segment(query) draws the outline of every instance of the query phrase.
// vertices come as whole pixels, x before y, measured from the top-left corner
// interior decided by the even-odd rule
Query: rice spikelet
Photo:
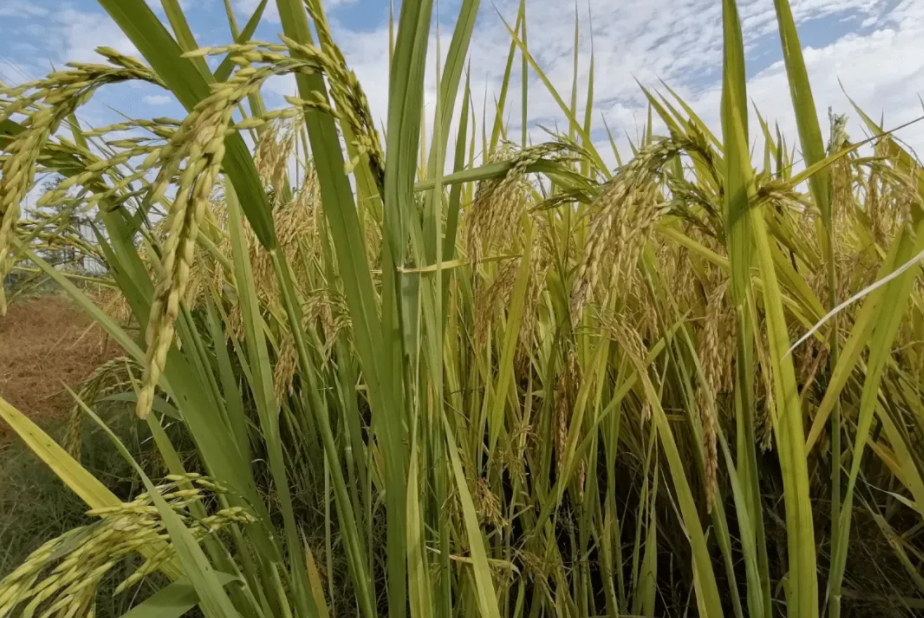
[[[477,188],[471,209],[467,217],[465,244],[469,259],[475,266],[492,250],[510,246],[520,231],[520,218],[526,211],[530,186],[526,177],[528,168],[540,160],[550,158],[561,159],[578,151],[578,147],[563,140],[528,147],[512,153],[510,145],[500,151],[493,157],[492,162],[507,161],[512,165],[503,176],[480,182]]]
[[[27,616],[40,611],[42,616],[67,616],[88,615],[93,605],[98,587],[108,572],[127,555],[142,550],[149,550],[139,568],[116,587],[116,594],[123,592],[161,568],[176,557],[176,550],[149,494],[141,494],[134,500],[114,507],[90,510],[87,515],[100,518],[99,522],[72,530],[44,544],[0,582],[0,615],[9,615],[18,608]],[[170,508],[186,523],[195,541],[199,543],[231,525],[246,525],[256,520],[240,507],[223,508],[201,519],[194,518],[188,509],[189,505],[226,490],[207,478],[192,474],[170,477],[157,489]]]
[[[102,47],[95,50],[110,61],[110,65],[70,63],[72,70],[54,72],[43,79],[27,83],[15,88],[4,88],[0,93],[12,99],[0,111],[0,120],[5,120],[17,113],[24,113],[28,116],[22,123],[25,129],[6,146],[7,156],[0,171],[0,283],[7,273],[12,238],[19,215],[20,204],[33,184],[38,159],[46,143],[66,117],[91,98],[96,90],[103,85],[131,80],[142,80],[159,84],[157,77],[148,67],[109,48]],[[0,284],[0,315],[6,314],[6,302],[3,288]]]
[[[643,149],[606,184],[591,205],[591,210],[595,213],[590,224],[583,256],[575,274],[571,302],[571,321],[576,324],[586,303],[604,278],[607,285],[614,286],[635,264],[654,224],[670,204],[664,200],[659,188],[660,171],[664,164],[691,144],[680,137],[657,141]],[[611,263],[610,272],[605,275],[601,272],[601,265]]]
[[[704,482],[706,490],[708,508],[710,512],[717,494],[717,473],[718,469],[717,436],[718,417],[717,408],[717,396],[720,386],[720,378],[723,362],[719,329],[721,320],[723,302],[728,283],[728,280],[711,291],[707,301],[705,323],[700,335],[698,355],[701,363],[706,384],[700,384],[697,393],[697,404],[703,431],[704,465]]]
[[[174,339],[174,323],[178,317],[181,303],[185,301],[196,250],[196,242],[200,224],[211,203],[211,195],[225,152],[223,128],[230,122],[234,107],[221,98],[209,103],[211,97],[192,112],[178,132],[168,150],[177,153],[165,162],[152,189],[152,198],[162,200],[173,171],[185,162],[174,199],[168,205],[167,234],[161,258],[161,277],[156,287],[147,330],[148,347],[145,370],[136,410],[139,418],[146,418],[153,404],[154,394]]]
[[[571,419],[578,392],[580,388],[580,371],[576,351],[570,346],[565,353],[565,364],[558,376],[555,389],[556,429],[555,439],[556,461],[556,468],[558,475],[562,474],[569,433]]]

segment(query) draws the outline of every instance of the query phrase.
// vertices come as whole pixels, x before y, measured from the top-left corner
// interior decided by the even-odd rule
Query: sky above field
[[[580,0],[576,5],[566,0],[527,0],[528,41],[531,51],[566,101],[570,99],[574,66],[575,10],[579,21],[578,94],[581,108],[585,105],[591,48],[595,55],[594,103],[594,138],[604,142],[602,117],[622,144],[636,137],[646,117],[645,101],[635,79],[648,87],[661,88],[661,79],[687,101],[714,129],[718,130],[722,41],[720,0]],[[852,117],[848,130],[856,140],[864,136],[847,94],[874,118],[884,114],[885,126],[894,127],[924,114],[919,96],[924,90],[924,0],[791,0],[823,127],[827,127],[827,107]],[[105,44],[126,53],[137,54],[129,41],[94,0],[0,0],[0,80],[12,85],[36,78],[69,61],[95,61],[94,47]],[[336,39],[369,95],[375,116],[384,124],[387,111],[389,1],[385,0],[326,0],[325,5]],[[794,140],[795,129],[772,0],[739,0],[747,55],[748,94],[758,109]],[[491,109],[498,93],[510,42],[503,20],[514,23],[518,0],[482,1],[471,50],[471,81],[477,108]],[[115,110],[134,117],[182,116],[182,109],[169,94],[150,85],[109,87],[80,111],[79,118],[88,124],[99,125],[117,120]],[[230,38],[222,0],[180,0],[200,45],[226,44]],[[542,140],[541,127],[563,126],[561,113],[534,73],[530,73],[528,126],[532,140]],[[443,0],[435,10],[445,54],[460,0]],[[272,0],[255,39],[276,42],[280,26]],[[513,136],[520,133],[518,58],[507,119]],[[267,85],[267,104],[281,107],[284,94],[294,94],[294,80],[280,79]],[[924,121],[899,133],[913,148],[924,149]],[[240,23],[246,22],[259,0],[231,0]],[[427,98],[431,117],[435,92],[430,79]],[[157,14],[163,18],[159,0],[147,0]],[[436,26],[430,42],[435,57]],[[752,126],[752,140],[759,132]]]

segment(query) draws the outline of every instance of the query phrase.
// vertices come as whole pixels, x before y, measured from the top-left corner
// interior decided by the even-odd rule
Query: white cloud
[[[156,14],[160,15],[166,15],[161,0],[146,0],[147,3]],[[189,11],[194,5],[187,0],[179,0],[178,4],[183,12],[188,14]],[[199,0],[203,4],[207,4],[209,0]]]
[[[232,6],[234,10],[240,27],[246,23],[254,13],[260,3],[261,0],[232,0]],[[278,8],[275,1],[270,0],[266,6],[261,21],[276,24],[280,23]],[[323,7],[327,11],[335,10],[337,6],[352,4],[358,0],[322,0]]]
[[[242,28],[254,13],[260,3],[261,0],[233,0],[232,5],[238,21],[238,25]],[[271,1],[267,3],[262,16],[261,21],[277,24],[280,22],[277,5]]]
[[[51,50],[61,62],[98,62],[102,59],[94,50],[101,45],[105,45],[127,55],[140,57],[139,53],[131,41],[106,13],[86,13],[67,6],[54,13],[51,23],[46,26],[48,40],[52,41]]]
[[[865,34],[847,34],[831,44],[817,48],[806,48],[803,52],[822,126],[827,127],[827,108],[832,107],[836,113],[847,113],[851,120],[847,130],[856,141],[866,136],[865,127],[852,107],[848,96],[869,115],[877,119],[884,114],[886,127],[896,127],[924,114],[918,96],[924,87],[924,56],[921,52],[921,41],[924,36],[924,6],[914,0],[904,0],[877,20],[875,29]],[[748,80],[748,93],[762,112],[779,121],[782,130],[793,142],[796,138],[796,128],[784,62],[778,61]],[[720,86],[714,85],[689,102],[714,128],[719,129]],[[912,147],[919,150],[924,146],[924,128],[919,124],[897,133]],[[755,119],[750,133],[753,140],[758,131]]]
[[[142,98],[143,102],[149,105],[156,106],[165,105],[173,101],[173,97],[166,95],[162,95],[147,95]]]
[[[580,19],[578,90],[579,109],[585,106],[591,46],[595,54],[594,127],[602,131],[601,113],[622,145],[646,119],[646,103],[635,80],[657,89],[661,78],[681,95],[714,130],[719,131],[720,76],[722,68],[722,4],[714,0],[588,0],[578,3]],[[837,80],[860,106],[876,118],[884,111],[887,125],[894,126],[922,114],[917,95],[924,82],[924,0],[790,0],[804,43],[817,42],[804,53],[823,125],[828,105],[854,118],[848,129],[856,139],[864,133]],[[137,50],[105,13],[80,11],[67,4],[38,20],[37,8],[25,0],[0,0],[0,15],[33,16],[19,31],[32,37],[48,59],[35,59],[20,51],[13,60],[25,66],[32,77],[66,61],[99,61],[93,47],[103,43],[136,57]],[[773,61],[781,57],[773,3],[769,0],[738,0],[750,66],[761,70],[749,78],[749,95],[770,121],[778,121],[791,142],[795,141],[795,127],[784,64]],[[570,101],[573,74],[574,4],[557,0],[527,0],[529,48],[564,100]],[[348,23],[338,23],[336,6],[353,0],[327,1],[334,34],[369,97],[377,123],[386,123],[389,75],[387,24],[370,31],[351,30]],[[511,40],[492,3],[483,2],[470,49],[473,104],[480,123],[493,121],[492,104],[498,95]],[[543,139],[536,125],[565,128],[564,116],[535,73],[530,70],[528,127],[534,139]],[[520,57],[514,63],[507,108],[512,135],[520,134]],[[292,76],[271,79],[265,90],[268,105],[280,105],[282,95],[296,93]],[[448,51],[457,2],[447,2],[441,10],[442,54]],[[426,94],[428,124],[433,112],[436,36],[431,36]],[[260,0],[231,0],[241,25],[249,18]],[[497,10],[513,25],[519,0],[496,0]],[[195,12],[224,20],[222,3],[209,1],[206,5],[196,5]],[[901,134],[924,151],[924,127],[914,127]],[[275,1],[268,2],[263,20],[279,30]],[[165,95],[152,95],[142,100],[150,99],[161,101]],[[0,62],[0,73],[14,72]],[[756,122],[751,129],[752,140],[757,137]],[[488,118],[479,118],[484,105]]]
[[[579,97],[586,91],[591,43],[595,53],[595,105],[605,111],[636,110],[643,107],[643,98],[635,79],[648,86],[657,86],[660,78],[689,97],[699,98],[717,87],[722,64],[722,19],[720,3],[709,0],[625,0],[618,3],[604,0],[591,0],[589,7],[593,23],[589,28],[587,12],[582,10],[580,52]],[[546,0],[528,3],[528,27],[529,47],[548,76],[568,101],[573,71],[574,12],[571,6]],[[490,39],[487,45],[478,40],[473,45],[472,65],[476,71],[485,71],[487,80],[497,82],[505,66],[495,58],[498,50],[505,56],[508,37],[504,27],[488,16],[483,16],[484,27],[475,37]],[[740,3],[746,45],[752,49],[760,42],[779,48],[772,4],[765,0],[747,0]],[[797,0],[792,3],[797,20],[830,18],[854,12],[868,13],[885,3],[876,0]],[[560,116],[560,112],[549,96],[530,96],[531,117]],[[538,95],[544,89],[532,74],[529,91]],[[511,24],[516,13],[509,3],[502,11]]]
[[[587,88],[591,45],[595,56],[594,127],[602,130],[601,112],[623,146],[645,120],[648,106],[635,79],[650,88],[660,88],[662,78],[717,132],[721,130],[719,119],[722,60],[722,16],[720,3],[709,0],[590,0],[588,9],[580,8],[581,34],[579,45],[578,97],[582,109]],[[848,130],[858,139],[865,134],[838,81],[863,109],[877,118],[884,110],[887,126],[895,126],[923,114],[917,95],[924,86],[924,58],[920,41],[924,39],[924,1],[909,0],[791,0],[793,12],[805,42],[812,40],[805,33],[828,37],[834,32],[846,33],[816,48],[807,47],[804,53],[822,126],[827,127],[827,107],[853,118]],[[564,100],[570,101],[573,75],[574,5],[556,0],[527,0],[529,48]],[[493,103],[498,95],[511,38],[493,7],[483,4],[470,49],[474,105],[479,116],[485,101],[491,123]],[[335,37],[367,93],[377,120],[387,118],[387,26],[372,32],[353,32],[335,23]],[[748,95],[769,120],[778,122],[792,144],[797,136],[785,67],[779,60],[750,77]],[[775,13],[770,0],[738,0],[750,67],[781,56]],[[529,73],[528,122],[533,139],[544,139],[535,125],[565,128],[565,116],[533,71]],[[507,105],[511,133],[520,134],[520,57],[516,56]],[[913,146],[924,147],[924,127],[917,126],[901,133]],[[515,22],[517,0],[505,0],[498,9],[511,25]],[[442,24],[442,50],[445,55],[453,26]],[[430,102],[436,96],[431,76],[426,93]],[[753,141],[759,134],[755,118],[750,135]],[[435,48],[435,37],[431,37],[431,57]],[[426,75],[433,76],[432,59]]]
[[[13,85],[34,80],[38,78],[41,72],[35,67],[28,64],[12,61],[5,57],[0,59],[0,79],[9,85]]]
[[[34,55],[40,50],[36,45],[26,42],[17,42],[12,44],[12,49],[17,52],[25,54]]]
[[[4,0],[0,5],[0,16],[7,17],[41,17],[48,14],[48,10],[44,7],[36,6],[25,0]]]
[[[297,96],[297,91],[296,80],[294,74],[286,74],[279,76],[274,76],[268,79],[264,85],[263,90],[264,94],[268,93],[272,95],[276,95],[279,99],[278,101],[269,101],[268,103],[271,107],[275,103],[281,102],[283,96]]]

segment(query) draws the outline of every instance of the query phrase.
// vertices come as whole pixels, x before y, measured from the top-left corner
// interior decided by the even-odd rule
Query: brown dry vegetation
[[[64,414],[70,407],[70,399],[62,383],[77,386],[92,373],[94,369],[117,352],[117,348],[110,343],[98,326],[94,326],[92,320],[65,297],[57,295],[44,295],[27,299],[12,305],[7,316],[0,323],[0,395],[16,407],[34,418],[47,418]],[[0,423],[0,436],[7,431],[6,423]]]

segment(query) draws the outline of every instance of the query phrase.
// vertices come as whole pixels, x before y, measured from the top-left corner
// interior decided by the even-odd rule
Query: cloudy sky
[[[621,141],[636,136],[647,112],[636,81],[657,88],[661,79],[677,91],[713,128],[718,129],[721,63],[721,0],[579,0],[576,5],[566,0],[527,0],[529,47],[564,98],[569,101],[572,81],[575,10],[580,24],[578,90],[583,107],[591,49],[595,52],[596,70],[594,89],[595,139],[603,140],[601,115]],[[823,125],[827,127],[827,107],[854,117],[847,130],[857,139],[864,134],[840,85],[869,115],[884,115],[886,126],[896,126],[924,114],[919,95],[924,93],[924,0],[791,0]],[[69,61],[94,61],[94,46],[105,44],[127,53],[138,53],[94,0],[0,0],[0,79],[10,85],[33,79]],[[387,110],[387,78],[388,0],[325,0],[337,40],[372,101],[373,113],[384,121]],[[762,113],[795,138],[795,129],[774,14],[773,0],[739,0],[747,52],[748,94]],[[510,41],[501,17],[513,24],[518,0],[484,0],[471,49],[472,86],[480,110],[485,98],[490,109],[498,90]],[[131,116],[182,116],[182,109],[167,93],[148,86],[121,86],[105,90],[78,114],[85,123],[99,125],[114,121],[116,110]],[[199,45],[225,44],[230,37],[221,0],[181,0]],[[534,74],[530,74],[528,127],[539,140],[538,126],[564,126],[561,114]],[[437,18],[445,52],[460,0],[440,1]],[[268,10],[255,38],[276,42],[280,27],[275,9]],[[279,79],[268,87],[267,103],[281,106],[283,94],[294,94],[294,82]],[[924,153],[924,122],[899,134],[915,149]],[[514,78],[513,105],[508,120],[514,135],[519,135],[519,77]],[[246,21],[259,0],[231,0],[241,24]],[[147,0],[160,16],[159,0]]]

